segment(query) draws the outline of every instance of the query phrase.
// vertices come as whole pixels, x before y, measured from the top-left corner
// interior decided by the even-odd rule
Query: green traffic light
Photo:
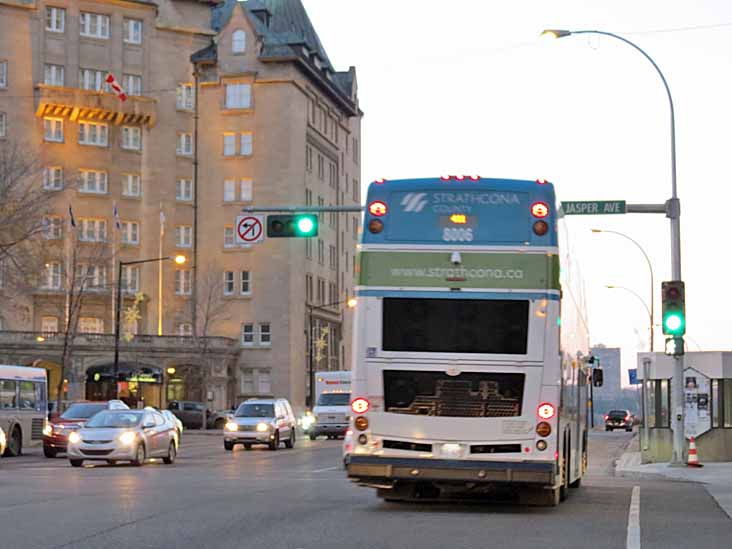
[[[309,236],[315,233],[317,228],[316,223],[313,216],[303,216],[296,219],[296,229],[299,236]]]
[[[674,312],[666,315],[663,320],[663,323],[666,333],[673,335],[682,335],[684,332],[684,318],[682,314],[678,312]]]

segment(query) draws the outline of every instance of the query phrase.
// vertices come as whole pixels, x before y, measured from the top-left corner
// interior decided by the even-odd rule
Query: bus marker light
[[[537,221],[533,224],[533,231],[536,235],[541,236],[545,235],[548,231],[548,225],[545,221],[541,220]]]
[[[375,184],[384,184],[386,181],[387,180],[383,178],[379,178],[374,181]]]
[[[540,202],[535,202],[531,207],[531,212],[534,217],[541,218],[547,217],[549,213],[549,209],[546,203]]]
[[[466,224],[467,222],[467,216],[464,214],[452,214],[449,219],[452,223],[457,224]]]
[[[536,447],[539,451],[543,451],[546,450],[547,446],[547,442],[544,440],[540,440],[536,442]]]
[[[541,403],[537,409],[537,414],[541,419],[548,420],[555,416],[555,409],[553,405],[549,403]]]
[[[463,181],[465,178],[465,176],[463,175],[457,175],[459,176],[455,176],[455,179],[459,181]]]
[[[362,397],[358,397],[352,401],[351,405],[352,411],[358,414],[362,414],[368,411],[370,407],[370,404],[368,400]]]
[[[540,185],[544,185],[548,183],[549,182],[545,179],[536,179],[536,183]]]
[[[365,434],[361,434],[360,436],[359,434],[358,440],[359,444],[364,445],[366,445],[368,441],[368,439],[366,435]]]
[[[480,176],[474,175],[469,176],[469,177],[472,181],[476,181],[480,180]]]
[[[384,215],[388,212],[387,206],[384,202],[380,201],[375,201],[369,204],[369,212],[373,215],[379,217]]]
[[[354,424],[357,430],[361,431],[365,431],[368,427],[369,426],[369,422],[367,418],[363,416],[360,416],[355,419]]]
[[[451,177],[450,175],[444,175],[440,176],[440,179],[444,181],[448,181],[452,178]]]
[[[369,221],[368,228],[370,233],[375,234],[381,233],[383,230],[384,226],[382,221],[377,219],[373,219]]]
[[[545,422],[541,422],[537,425],[536,430],[536,432],[539,436],[544,437],[548,437],[551,433],[551,426],[549,423]]]

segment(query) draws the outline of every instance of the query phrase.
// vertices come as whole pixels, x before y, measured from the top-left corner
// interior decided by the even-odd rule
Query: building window
[[[191,201],[193,193],[192,190],[193,188],[192,179],[181,178],[176,181],[176,200],[181,201]]]
[[[224,156],[234,156],[236,153],[236,135],[232,133],[225,133],[223,136],[223,152]]]
[[[0,88],[7,88],[8,84],[8,60],[0,60]]]
[[[63,125],[63,119],[48,118],[44,118],[44,137],[45,141],[54,142],[64,142]]]
[[[122,242],[126,244],[135,245],[139,244],[139,222],[122,222]]]
[[[44,168],[44,173],[43,186],[44,190],[59,190],[63,189],[64,182],[63,179],[63,168],[58,166],[53,166]]]
[[[137,75],[125,74],[123,76],[123,89],[125,93],[129,96],[138,96],[142,95],[142,87],[141,76]]]
[[[265,346],[270,346],[271,344],[272,336],[271,331],[271,327],[270,323],[259,323],[259,341],[260,345]]]
[[[241,344],[244,346],[252,346],[254,343],[254,325],[250,323],[242,324],[241,331]]]
[[[177,226],[175,230],[176,242],[176,246],[180,248],[190,248],[192,245],[192,226]]]
[[[125,43],[136,44],[142,44],[142,21],[140,20],[128,18],[124,18],[123,23],[124,33],[124,37],[123,39]]]
[[[335,246],[333,245],[329,245],[329,265],[331,270],[336,270],[337,260],[337,251]]]
[[[329,162],[329,184],[331,188],[337,188],[337,167],[335,163]]]
[[[241,377],[241,393],[244,395],[250,395],[254,393],[254,378],[252,370],[242,370]]]
[[[669,380],[663,379],[661,380],[650,380],[646,381],[646,401],[648,405],[647,416],[648,424],[650,428],[670,428],[670,415],[669,413],[671,404],[669,386]]]
[[[108,15],[97,14],[85,12],[81,12],[80,17],[80,35],[83,36],[104,39],[108,39],[110,30],[110,19]]]
[[[238,183],[238,190],[237,188],[237,180],[224,180],[224,202],[232,202],[237,200],[242,201],[251,201],[253,194],[253,183],[251,179],[245,178],[247,179],[241,179]]]
[[[711,426],[714,428],[732,428],[732,379],[717,379],[711,380],[711,401],[712,421]]]
[[[43,316],[41,320],[41,330],[43,334],[51,335],[58,333],[58,317],[52,316]]]
[[[232,53],[244,53],[246,48],[246,35],[245,31],[241,30],[235,30],[232,34]]]
[[[194,91],[192,83],[183,83],[178,85],[176,92],[176,107],[179,109],[188,110],[192,110],[194,106]]]
[[[122,290],[128,293],[135,293],[139,291],[139,267],[135,266],[122,266],[122,275],[120,281]]]
[[[98,91],[102,90],[106,92],[110,91],[109,84],[105,82],[106,74],[104,71],[86,68],[81,68],[79,71],[79,88],[87,90]]]
[[[45,216],[43,221],[44,231],[44,237],[47,239],[62,239],[62,231],[63,225],[62,218],[58,216]]]
[[[79,144],[98,146],[108,146],[108,125],[106,124],[86,121],[88,122],[79,122]]]
[[[179,336],[186,337],[190,337],[193,335],[192,324],[190,323],[180,323],[177,327],[177,331]]]
[[[230,296],[234,294],[235,287],[234,272],[232,271],[225,271],[224,274],[223,288],[223,292],[225,296]]]
[[[122,174],[122,195],[128,197],[139,197],[141,194],[141,178],[139,174]]]
[[[306,170],[311,173],[313,168],[313,150],[311,146],[307,144],[306,149]]]
[[[231,202],[235,200],[235,180],[224,180],[224,202]]]
[[[176,151],[178,155],[183,155],[188,156],[192,155],[192,134],[182,132],[177,134],[177,147]]]
[[[357,179],[353,179],[353,192],[352,196],[354,201],[356,202],[360,202],[360,198],[359,193],[360,195],[359,188],[359,183]]]
[[[358,144],[358,139],[354,137],[353,139],[352,150],[353,159],[355,164],[358,164],[359,160],[358,155],[358,148],[359,142]]]
[[[317,285],[317,291],[316,300],[317,304],[322,305],[324,302],[325,286],[325,282],[322,278],[318,278]]]
[[[324,180],[324,157],[320,154],[318,154],[318,177],[320,180]]]
[[[76,278],[78,283],[81,288],[100,289],[105,289],[106,285],[106,268],[102,266],[83,264],[77,264]]]
[[[2,112],[0,112],[0,138],[5,138],[7,134],[7,118],[6,113]]]
[[[107,224],[106,220],[100,219],[81,218],[79,223],[81,230],[79,236],[79,240],[87,242],[102,242],[106,241],[107,235]]]
[[[65,32],[65,16],[66,10],[63,8],[46,6],[46,30],[50,32],[61,33]]]
[[[249,178],[244,178],[240,180],[240,200],[244,202],[248,202],[253,200],[253,180]]]
[[[318,262],[319,264],[324,265],[324,242],[320,239],[318,239],[318,245],[317,243],[318,251]]]
[[[313,298],[313,276],[310,274],[306,274],[305,282],[306,288],[305,287],[306,295],[306,303],[311,303]]]
[[[122,141],[121,145],[122,149],[135,150],[139,151],[141,148],[141,127],[134,127],[124,126],[122,129]]]
[[[313,251],[313,240],[312,238],[309,238],[305,239],[305,253],[306,259],[312,259]]]
[[[103,334],[104,332],[103,319],[94,317],[81,317],[79,320],[79,332],[85,334]]]
[[[250,271],[240,271],[240,295],[251,295],[251,278]]]
[[[358,221],[357,217],[354,216],[352,219],[352,230],[353,238],[356,239],[358,238]]]
[[[190,295],[192,290],[192,270],[177,270],[175,273],[175,293],[178,295]]]
[[[236,246],[236,243],[234,234],[234,230],[233,226],[228,226],[224,228],[224,248],[232,248]]]
[[[44,84],[52,86],[64,86],[64,65],[46,64],[44,68]]]
[[[107,179],[107,173],[104,171],[82,169],[80,172],[80,184],[79,188],[80,192],[100,194],[106,194],[108,190]]]
[[[245,156],[252,155],[253,151],[253,133],[242,133],[240,137],[240,154]]]
[[[51,290],[57,290],[61,289],[61,264],[58,262],[50,262],[45,264],[45,268],[43,274],[43,279],[42,284],[43,288]]]
[[[236,84],[226,84],[226,109],[236,109],[251,108],[251,85],[238,83]]]
[[[258,380],[258,394],[264,395],[268,395],[272,394],[271,387],[271,375],[267,372],[259,372],[257,382]]]

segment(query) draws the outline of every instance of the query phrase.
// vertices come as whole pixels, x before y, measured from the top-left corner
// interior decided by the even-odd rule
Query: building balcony
[[[40,118],[48,116],[61,117],[73,121],[79,119],[106,122],[116,125],[133,125],[151,128],[156,124],[157,99],[141,96],[127,96],[126,101],[121,101],[116,94],[74,88],[53,86],[38,84],[36,88],[38,103],[35,115]]]

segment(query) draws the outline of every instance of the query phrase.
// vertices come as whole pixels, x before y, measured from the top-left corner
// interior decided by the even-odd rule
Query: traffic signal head
[[[267,237],[312,237],[318,235],[318,218],[316,214],[278,214],[267,216]]]
[[[677,337],[675,336],[666,338],[665,343],[665,354],[675,356],[679,356],[684,354],[684,341],[683,337],[679,336]]]
[[[686,323],[685,318],[685,302],[684,281],[668,281],[662,283],[662,329],[664,335],[675,336],[681,336],[685,334]]]

